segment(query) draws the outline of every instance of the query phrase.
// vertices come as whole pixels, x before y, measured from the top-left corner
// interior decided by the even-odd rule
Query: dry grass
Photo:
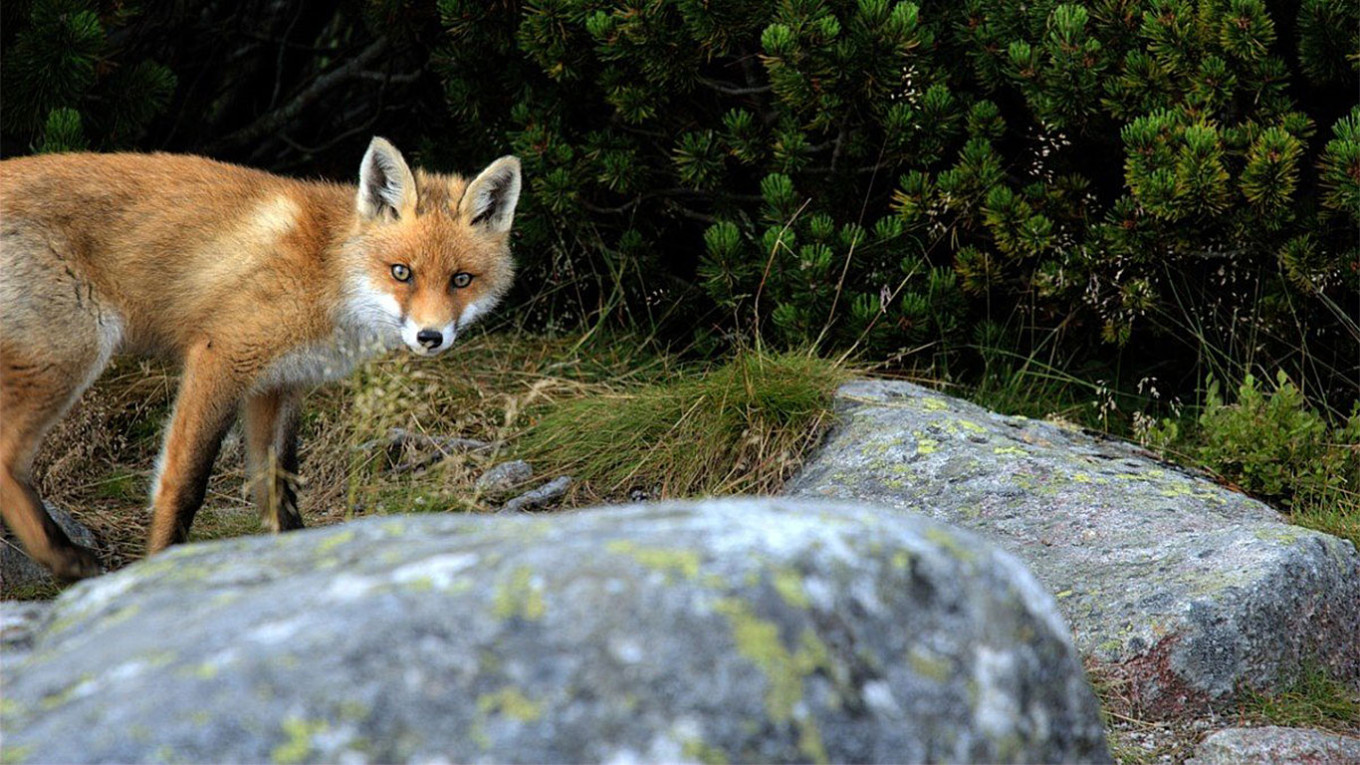
[[[1130,691],[1128,681],[1104,670],[1088,658],[1085,663],[1087,675],[1101,703],[1111,753],[1119,765],[1150,765],[1154,763],[1182,762],[1192,756],[1197,746],[1209,733],[1226,728],[1267,726],[1304,727],[1350,736],[1360,735],[1360,697],[1317,665],[1307,663],[1293,687],[1271,694],[1260,693],[1244,688],[1235,707],[1218,713],[1211,712],[1160,719],[1150,716]]]
[[[444,357],[430,361],[397,354],[370,362],[345,381],[313,391],[303,405],[300,506],[308,526],[328,525],[359,516],[413,511],[493,512],[505,497],[483,495],[474,482],[489,465],[520,455],[524,433],[543,433],[545,420],[558,437],[606,453],[619,464],[645,464],[650,496],[773,488],[772,476],[785,475],[815,438],[829,400],[829,372],[817,378],[826,395],[821,408],[809,408],[804,394],[794,395],[806,417],[779,419],[777,409],[793,406],[793,397],[743,402],[725,411],[738,414],[738,429],[723,431],[738,442],[704,468],[712,479],[666,478],[649,447],[627,439],[589,441],[599,423],[577,417],[580,412],[617,410],[620,401],[666,400],[675,405],[675,386],[654,386],[661,381],[693,380],[688,396],[716,377],[682,369],[673,357],[647,350],[635,338],[549,339],[512,334],[474,335]],[[151,474],[177,384],[175,372],[155,363],[121,359],[83,398],[45,442],[38,459],[39,490],[48,501],[69,510],[98,536],[105,565],[114,570],[142,557],[149,518],[146,508]],[[225,438],[192,539],[205,540],[261,532],[260,521],[244,490],[245,474],[239,428]],[[579,479],[562,506],[570,507],[625,495],[615,479],[596,473],[573,452],[551,453],[535,452],[533,485],[570,471]],[[476,439],[493,445],[484,452],[450,455],[421,470],[401,472],[390,469],[413,455],[383,447],[392,428],[433,436]],[[694,411],[652,410],[660,420],[640,427],[678,434],[689,453]],[[830,366],[814,361],[775,361],[767,368],[782,371],[781,384]],[[741,385],[723,384],[736,405],[737,387],[750,392],[750,368]]]

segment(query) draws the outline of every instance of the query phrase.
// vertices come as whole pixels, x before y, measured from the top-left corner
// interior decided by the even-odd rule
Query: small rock
[[[1205,738],[1186,765],[1272,765],[1276,763],[1308,763],[1312,765],[1351,765],[1360,761],[1360,739],[1311,729],[1279,727],[1233,728],[1218,731]]]
[[[49,601],[33,601],[29,602],[0,602],[0,655],[4,656],[0,664],[0,688],[9,688],[13,671],[33,649],[36,634],[47,625],[55,604]]]
[[[0,545],[0,594],[7,598],[34,588],[55,586],[55,581],[47,570],[28,555],[17,540],[5,539]],[[91,531],[64,510],[47,505],[47,511],[75,544],[94,549],[98,543]]]
[[[539,508],[551,503],[563,497],[574,480],[568,476],[562,476],[539,487],[523,494],[505,503],[501,510],[508,512],[515,512],[526,511]]]
[[[529,480],[533,475],[533,469],[529,464],[521,459],[495,465],[487,470],[476,481],[475,486],[479,491],[491,493],[500,493],[505,492]]]
[[[53,605],[50,601],[33,601],[29,602],[0,602],[0,652],[4,653],[6,660],[12,659],[17,653],[31,649],[35,632],[44,622]]]

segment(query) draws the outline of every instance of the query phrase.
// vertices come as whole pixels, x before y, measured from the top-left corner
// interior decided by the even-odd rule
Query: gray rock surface
[[[935,522],[854,505],[776,499],[634,506],[545,518],[437,516],[375,518],[331,528],[181,547],[66,591],[8,682],[0,710],[7,761],[330,761],[579,762],[592,761],[1108,762],[1095,700],[1053,600],[1015,558],[970,534]]]
[[[32,649],[35,635],[47,621],[53,608],[51,601],[31,601],[27,602],[3,601],[0,605],[0,658],[0,670],[6,667],[12,667]]]
[[[845,385],[836,397],[840,420],[824,448],[785,489],[788,495],[862,500],[914,511],[975,530],[1023,559],[1056,597],[1079,647],[1144,714],[1171,715],[1229,703],[1242,683],[1266,692],[1286,688],[1298,678],[1302,662],[1317,659],[1342,680],[1360,689],[1360,558],[1351,542],[1287,524],[1266,505],[1156,460],[1129,444],[1097,439],[1052,423],[1002,415],[903,381],[862,381]]]
[[[497,464],[485,471],[475,482],[476,488],[482,491],[496,493],[506,492],[527,481],[533,476],[533,470],[528,462],[521,460],[514,460]]]
[[[8,598],[38,588],[55,586],[55,582],[47,570],[27,555],[18,541],[6,535],[0,542],[0,597]],[[47,505],[48,513],[76,544],[89,548],[97,548],[97,541],[92,532],[65,510]]]
[[[1360,762],[1360,739],[1309,729],[1277,727],[1235,728],[1222,730],[1209,735],[1197,748],[1194,756],[1185,765],[1278,765],[1282,763],[1306,763],[1310,765],[1354,765]]]

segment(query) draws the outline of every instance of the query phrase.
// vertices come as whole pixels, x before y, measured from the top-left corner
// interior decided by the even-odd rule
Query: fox
[[[403,347],[421,358],[442,354],[468,326],[491,311],[512,285],[511,227],[521,187],[520,160],[501,156],[473,178],[413,170],[391,142],[375,136],[362,157],[356,185],[294,179],[193,155],[162,153],[76,153],[31,156],[0,160],[0,515],[30,556],[66,582],[102,573],[95,551],[75,544],[49,515],[32,483],[32,462],[44,436],[117,355],[160,356],[180,367],[180,382],[152,479],[149,555],[186,540],[223,439],[240,414],[251,494],[265,526],[275,533],[303,527],[296,494],[300,400],[307,389],[347,376],[363,359]]]

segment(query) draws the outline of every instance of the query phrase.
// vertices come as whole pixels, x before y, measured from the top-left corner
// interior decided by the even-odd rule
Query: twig
[[[732,84],[701,77],[696,81],[711,89],[724,94],[737,96],[763,94],[771,91],[771,86],[767,85],[748,87],[743,87]]]
[[[389,462],[396,463],[408,445],[416,449],[432,449],[434,453],[417,457],[405,462],[396,464],[389,470],[394,473],[407,473],[427,468],[455,454],[472,453],[481,453],[489,450],[495,445],[480,440],[445,436],[436,436],[413,432],[400,428],[392,428],[386,437],[366,442],[355,447],[359,451],[370,452],[382,447],[386,450]]]
[[[293,120],[307,107],[333,89],[354,78],[387,49],[388,43],[386,37],[380,37],[347,63],[318,77],[286,104],[262,116],[249,125],[209,145],[206,153],[211,154],[251,142],[265,135],[276,132]]]

